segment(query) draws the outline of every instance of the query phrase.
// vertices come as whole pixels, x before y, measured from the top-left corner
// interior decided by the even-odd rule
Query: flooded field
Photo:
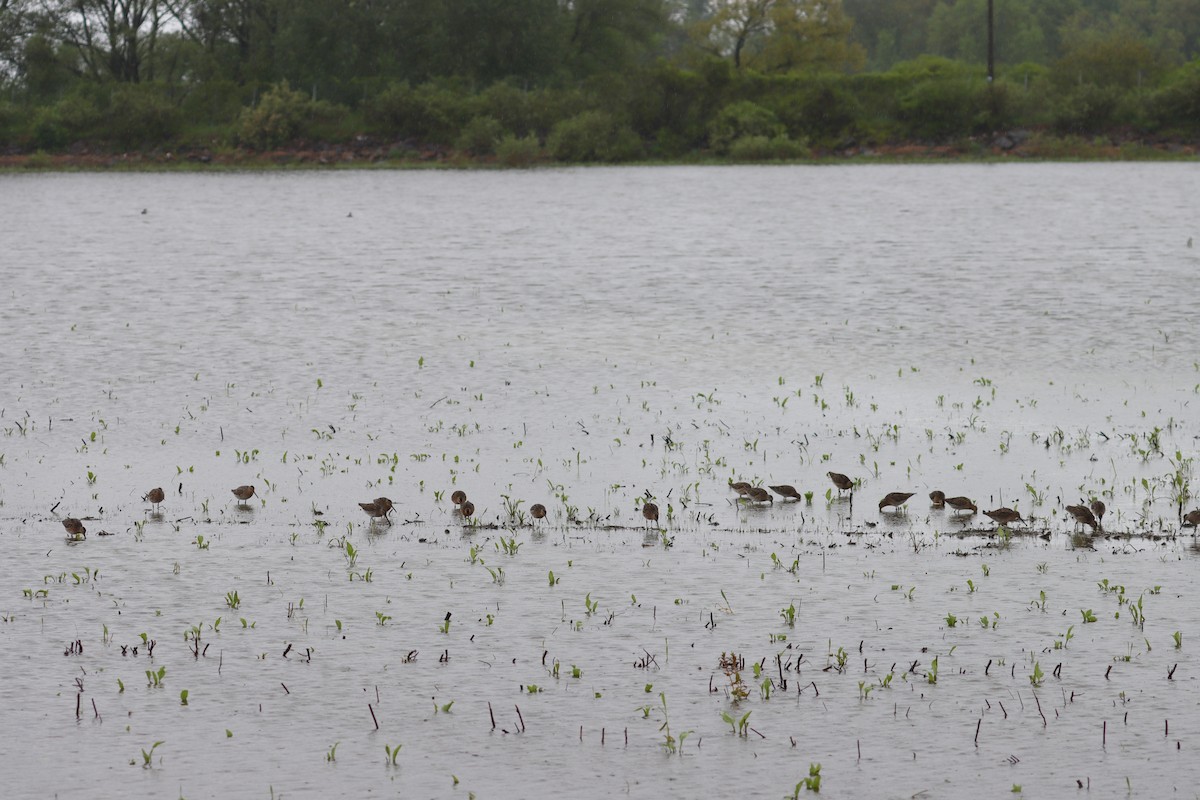
[[[1195,322],[1198,169],[1190,165],[1074,165],[613,169],[486,173],[1,176],[0,523],[0,758],[8,797],[666,797],[1064,797],[1200,795],[1200,624],[1197,543],[1183,515],[1199,506],[1195,461],[1200,434],[1200,332]],[[799,500],[741,501],[730,483],[796,487]],[[932,491],[972,499],[981,514],[932,507]],[[1097,530],[1076,523],[1065,507],[1104,503]],[[388,519],[373,519],[358,506],[384,496],[395,503]],[[982,511],[1014,508],[1025,520],[1000,528]],[[914,494],[898,511],[878,507],[894,491]],[[66,518],[81,520],[87,536],[68,541]],[[460,489],[475,508],[468,518],[451,499]],[[829,471],[856,482],[840,493]],[[256,488],[244,504],[230,490]]]

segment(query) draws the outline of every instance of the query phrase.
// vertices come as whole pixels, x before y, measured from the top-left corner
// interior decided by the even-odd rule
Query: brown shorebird
[[[1103,531],[1102,521],[1106,511],[1106,506],[1104,502],[1098,498],[1092,500],[1090,504],[1090,509],[1093,512],[1097,522],[1097,528]]]
[[[452,503],[457,506],[461,506],[466,501],[467,497],[464,491],[460,490],[455,490],[451,496]]]
[[[982,512],[994,521],[999,525],[1008,525],[1014,522],[1024,522],[1022,517],[1016,510],[1006,507],[1003,507],[989,511]]]
[[[245,505],[249,499],[255,495],[255,487],[251,485],[243,485],[231,490],[232,494],[239,500],[241,505]]]
[[[1195,528],[1200,527],[1200,509],[1194,509],[1183,516],[1183,526]]]
[[[75,540],[86,538],[86,529],[80,520],[76,518],[69,517],[62,520],[62,524],[68,535],[68,538]]]
[[[1074,518],[1075,526],[1086,525],[1091,527],[1095,531],[1097,527],[1097,523],[1092,511],[1084,505],[1068,505],[1065,510]]]
[[[785,499],[791,499],[798,500],[802,499],[802,495],[791,485],[776,485],[768,487],[774,492]]]
[[[547,511],[544,505],[537,503],[530,506],[530,513],[533,519],[538,520],[544,519],[547,515]]]
[[[388,515],[392,511],[394,506],[393,501],[385,497],[380,497],[369,503],[359,503],[359,505],[373,520],[377,518],[383,518],[390,525],[392,524]]]
[[[464,499],[459,509],[461,516],[465,518],[469,518],[473,515],[475,508],[473,503]]]
[[[843,474],[830,471],[826,473],[838,490],[839,497],[843,491],[853,491],[854,483],[849,477]]]
[[[657,505],[651,502],[647,502],[642,505],[642,514],[645,520],[652,522],[657,526],[659,519],[659,510]]]
[[[751,487],[746,495],[747,499],[756,502],[768,502],[773,504],[773,498],[769,492],[761,487]]]
[[[747,496],[752,486],[746,482],[731,482],[729,487],[733,490],[740,496]]]
[[[165,498],[165,494],[162,488],[154,488],[149,491],[142,499],[149,502],[153,505],[157,506],[161,504]]]
[[[969,498],[962,496],[950,497],[945,499],[945,503],[951,507],[956,513],[960,511],[968,511],[971,515],[978,512],[977,506]]]
[[[946,497],[945,493],[939,490],[934,490],[929,495],[932,508],[944,508]]]
[[[907,502],[916,493],[896,492],[892,492],[885,496],[879,503],[879,510],[882,511],[887,507],[892,507],[899,510],[901,506]]]

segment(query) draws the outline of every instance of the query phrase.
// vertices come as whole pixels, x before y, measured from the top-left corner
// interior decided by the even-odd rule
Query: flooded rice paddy
[[[1200,332],[1195,324],[1197,167],[1174,164],[560,170],[496,173],[0,176],[0,331],[0,760],[8,797],[695,797],[729,794],[751,797],[1196,797],[1200,773],[1198,548],[1181,515],[1196,507]],[[1018,510],[1028,521],[999,531],[989,518],[930,507],[931,490]],[[729,482],[796,486],[804,500],[740,503]],[[1077,530],[1065,505],[1104,501],[1103,531]],[[357,506],[380,496],[395,501],[390,526]],[[890,491],[915,492],[901,512],[880,512],[877,502]],[[840,498],[826,472],[845,472],[859,484]],[[86,539],[67,542],[62,519],[84,523]],[[476,509],[465,519],[449,498],[458,489]],[[141,498],[155,486],[165,490],[160,512]],[[243,484],[257,489],[244,506],[229,491]],[[646,501],[660,508],[657,526],[642,517]]]

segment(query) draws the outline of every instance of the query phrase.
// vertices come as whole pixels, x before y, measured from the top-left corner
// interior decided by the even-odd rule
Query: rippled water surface
[[[1180,514],[1196,507],[1200,334],[1195,318],[1200,167],[1178,164],[600,169],[489,173],[379,172],[240,175],[0,175],[0,641],[0,758],[8,797],[256,797],[395,796],[437,797],[790,795],[818,763],[823,797],[1094,796],[1197,796],[1200,735],[1196,550]],[[933,488],[1020,510],[1030,523],[998,534],[988,519],[929,508]],[[729,481],[795,485],[809,500],[736,504]],[[1108,505],[1101,534],[1074,533],[1063,506],[1098,498]],[[371,524],[356,504],[383,495],[395,500],[394,525]],[[877,511],[878,498],[895,489],[916,493],[902,513]],[[852,499],[830,490],[829,469],[859,480]],[[463,488],[477,507],[472,521],[454,512],[451,491]],[[87,540],[66,543],[61,518],[83,518]],[[259,496],[240,508],[228,489],[253,483]],[[167,491],[162,514],[140,498],[155,485]],[[661,527],[646,527],[640,503],[659,505]],[[540,501],[550,514],[534,527],[527,512]]]

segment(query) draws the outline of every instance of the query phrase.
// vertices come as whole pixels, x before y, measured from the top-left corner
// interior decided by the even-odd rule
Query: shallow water
[[[719,786],[750,796],[783,797],[819,762],[824,796],[857,796],[1064,795],[1080,781],[1100,795],[1197,794],[1194,540],[1178,533],[1178,481],[1195,479],[1199,334],[1189,317],[1200,252],[1188,245],[1200,169],[1174,164],[561,170],[520,173],[365,173],[0,176],[4,352],[0,352],[0,611],[0,713],[10,722],[0,752],[14,796],[181,795],[189,797],[411,793],[417,796],[695,796]],[[1008,541],[975,519],[955,520],[923,499],[934,487],[1035,518]],[[793,483],[813,501],[738,508],[726,482]],[[1095,496],[1107,502],[1106,537],[1072,536],[1062,505]],[[355,504],[384,494],[398,503],[395,526],[370,525]],[[734,704],[720,655],[744,656],[747,699]],[[825,499],[830,468],[863,480],[853,500]],[[664,533],[646,532],[636,503],[648,492],[664,511]],[[904,514],[879,514],[875,501],[892,489],[918,492]],[[469,492],[481,525],[464,524],[447,499],[454,487]],[[88,540],[66,545],[59,518],[84,517]],[[140,495],[158,484],[168,491],[163,515],[151,516]],[[663,695],[672,734],[693,731],[672,756],[663,745]],[[253,482],[262,498],[237,509],[228,488]],[[534,501],[551,509],[544,526],[520,525]],[[752,712],[743,738],[720,719]],[[149,667],[167,667],[162,687],[147,687]],[[385,766],[384,745],[401,744],[397,767]],[[158,642],[149,660],[139,633]]]

